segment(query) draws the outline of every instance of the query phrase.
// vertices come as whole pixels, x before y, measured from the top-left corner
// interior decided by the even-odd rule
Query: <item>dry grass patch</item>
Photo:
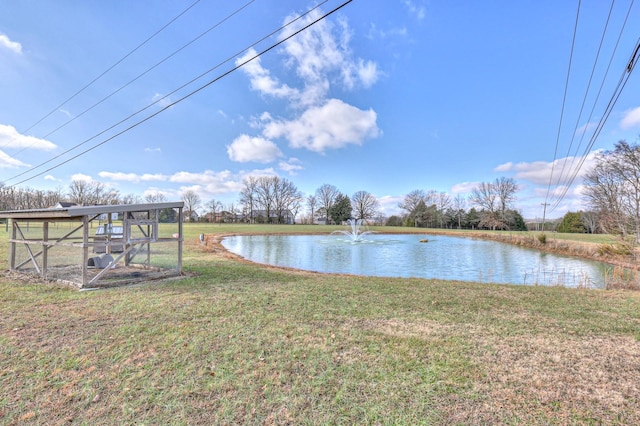
[[[475,385],[478,392],[486,396],[482,404],[482,417],[488,419],[491,413],[507,412],[514,413],[514,418],[524,423],[539,423],[542,417],[559,424],[591,422],[610,424],[640,424],[639,400],[640,394],[640,341],[630,337],[590,337],[574,338],[537,335],[503,339],[489,339],[476,342],[478,346],[477,361],[486,368],[486,380]]]

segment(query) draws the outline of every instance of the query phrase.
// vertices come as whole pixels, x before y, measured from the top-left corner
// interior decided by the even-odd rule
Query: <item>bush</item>
[[[538,241],[542,244],[546,244],[547,240],[547,237],[545,233],[542,233],[537,236]]]

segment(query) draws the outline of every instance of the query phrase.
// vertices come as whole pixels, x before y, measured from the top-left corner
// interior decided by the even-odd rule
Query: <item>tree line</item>
[[[204,220],[212,222],[289,223],[303,222],[312,223],[340,224],[350,218],[361,219],[371,224],[396,226],[504,230],[526,230],[524,219],[514,206],[518,186],[512,178],[501,177],[492,182],[482,182],[466,198],[432,190],[416,189],[406,195],[398,206],[404,213],[385,218],[380,212],[380,203],[373,194],[363,190],[349,196],[330,184],[323,184],[312,194],[305,195],[288,179],[275,176],[253,177],[245,178],[238,202],[225,206],[214,199],[203,204],[199,194],[191,190],[182,193],[186,220]],[[601,152],[597,155],[594,166],[584,174],[584,197],[589,208],[585,211],[567,213],[558,224],[557,231],[565,232],[613,233],[640,242],[640,145],[619,141],[613,150]],[[100,182],[74,180],[67,189],[43,190],[0,185],[0,210],[42,209],[52,207],[63,201],[81,205],[152,203],[167,202],[163,194],[154,194],[143,197],[132,194],[124,195]],[[162,219],[167,221],[175,220],[175,213],[166,211]],[[204,207],[205,215],[197,214]],[[299,214],[306,207],[306,215]]]

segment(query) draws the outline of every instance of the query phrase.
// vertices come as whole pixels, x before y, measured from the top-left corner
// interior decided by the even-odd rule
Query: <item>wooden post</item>
[[[178,218],[178,224],[179,228],[178,237],[178,267],[177,271],[180,275],[182,271],[183,251],[183,209],[179,207]]]
[[[10,270],[15,270],[16,254],[16,244],[15,240],[17,235],[17,225],[15,219],[11,219],[11,223],[12,227],[11,232],[11,239],[9,251],[9,258]],[[7,223],[8,221],[10,219],[7,219]]]
[[[49,222],[44,220],[43,225],[43,244],[42,253],[43,257],[42,264],[42,277],[45,278],[47,277],[48,257],[48,253],[49,245],[48,247],[49,226]]]
[[[83,230],[83,254],[82,277],[82,283],[81,287],[84,287],[88,282],[88,271],[89,249],[89,223],[88,216],[82,216]]]

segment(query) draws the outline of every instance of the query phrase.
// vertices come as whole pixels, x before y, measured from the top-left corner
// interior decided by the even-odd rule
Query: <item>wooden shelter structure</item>
[[[43,279],[70,283],[80,288],[102,287],[182,275],[183,220],[183,202],[168,203],[76,206],[41,209],[6,211],[0,212],[0,217],[10,221],[9,269],[16,272],[36,275]],[[161,217],[174,219],[173,223],[160,223]]]

